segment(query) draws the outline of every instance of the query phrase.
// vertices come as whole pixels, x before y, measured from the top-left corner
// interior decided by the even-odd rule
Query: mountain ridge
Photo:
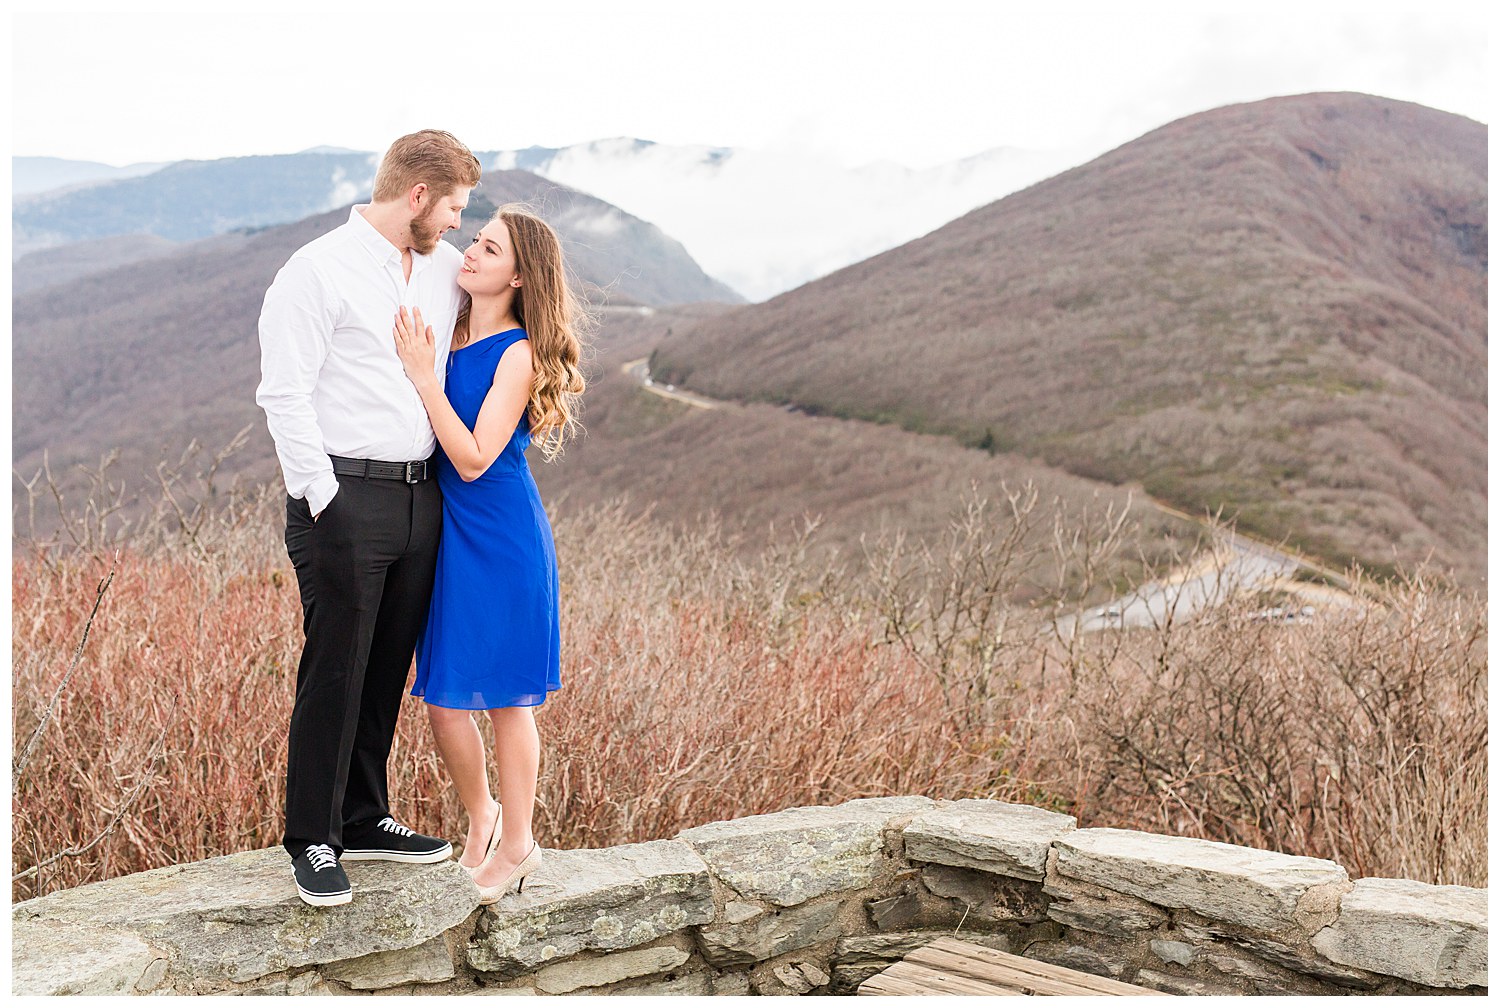
[[[1043,460],[1077,474],[1118,483],[1142,479],[1148,492],[1192,512],[1225,507],[1250,530],[1336,562],[1388,563],[1392,545],[1410,562],[1432,549],[1441,562],[1481,578],[1485,520],[1486,127],[1461,117],[1369,95],[1331,94],[1288,97],[1212,110],[1168,124],[1089,162],[971,212],[932,233],[764,302],[676,332],[657,347],[651,373],[714,397],[795,405],[809,411],[881,421]]]

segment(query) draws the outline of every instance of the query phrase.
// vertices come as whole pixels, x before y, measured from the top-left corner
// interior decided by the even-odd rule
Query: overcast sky
[[[64,0],[12,13],[13,153],[124,163],[292,152],[321,144],[380,151],[394,136],[430,125],[451,130],[475,150],[564,145],[603,137],[630,136],[671,143],[806,149],[852,164],[887,159],[921,167],[1000,146],[1105,150],[1183,115],[1230,103],[1314,91],[1359,91],[1411,101],[1489,122],[1486,24],[1472,3],[1195,2],[1071,3],[844,0],[528,1],[391,7],[369,2],[339,13],[331,5],[156,3],[159,12],[131,11],[128,4],[69,4]]]

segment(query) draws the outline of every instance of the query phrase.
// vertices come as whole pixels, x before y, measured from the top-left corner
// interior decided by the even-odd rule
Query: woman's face
[[[464,254],[464,261],[458,277],[459,286],[473,296],[497,296],[520,281],[508,227],[502,220],[492,220],[483,227]]]

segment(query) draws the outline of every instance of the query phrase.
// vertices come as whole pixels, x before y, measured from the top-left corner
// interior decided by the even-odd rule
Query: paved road
[[[1343,582],[1341,576],[1314,563],[1238,534],[1223,534],[1224,541],[1217,553],[1196,558],[1164,579],[1143,584],[1128,595],[1078,614],[1058,619],[1058,628],[1065,635],[1117,627],[1146,627],[1159,625],[1170,616],[1174,621],[1184,619],[1206,607],[1219,604],[1239,594],[1282,581],[1304,567],[1333,580],[1335,584]],[[649,375],[647,357],[625,363],[621,368],[649,392],[699,408],[714,409],[724,404],[707,397],[655,383]],[[1146,503],[1157,510],[1208,528],[1208,522],[1148,498]],[[1341,593],[1323,593],[1325,600],[1349,599]]]
[[[1128,595],[1080,614],[1059,619],[1058,628],[1066,636],[1078,629],[1083,632],[1118,627],[1145,627],[1161,625],[1169,618],[1175,622],[1189,617],[1202,609],[1223,603],[1238,595],[1289,577],[1302,565],[1296,558],[1236,535],[1229,535],[1226,544],[1218,553],[1176,571],[1163,580],[1147,582]]]
[[[649,374],[648,367],[649,358],[641,358],[622,365],[622,371],[632,376],[642,388],[657,395],[703,409],[715,409],[721,405],[718,401],[692,393],[678,390],[670,385],[662,385],[653,381]]]

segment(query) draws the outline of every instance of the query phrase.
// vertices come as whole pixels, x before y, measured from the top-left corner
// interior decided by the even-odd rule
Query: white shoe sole
[[[316,894],[307,892],[297,885],[298,895],[304,903],[314,906],[334,906],[347,904],[352,901],[352,889],[338,893],[328,894]]]
[[[438,851],[427,853],[417,853],[375,850],[345,851],[340,858],[341,862],[358,861],[389,861],[419,864],[437,863],[449,859],[452,855],[452,847],[450,843]]]

